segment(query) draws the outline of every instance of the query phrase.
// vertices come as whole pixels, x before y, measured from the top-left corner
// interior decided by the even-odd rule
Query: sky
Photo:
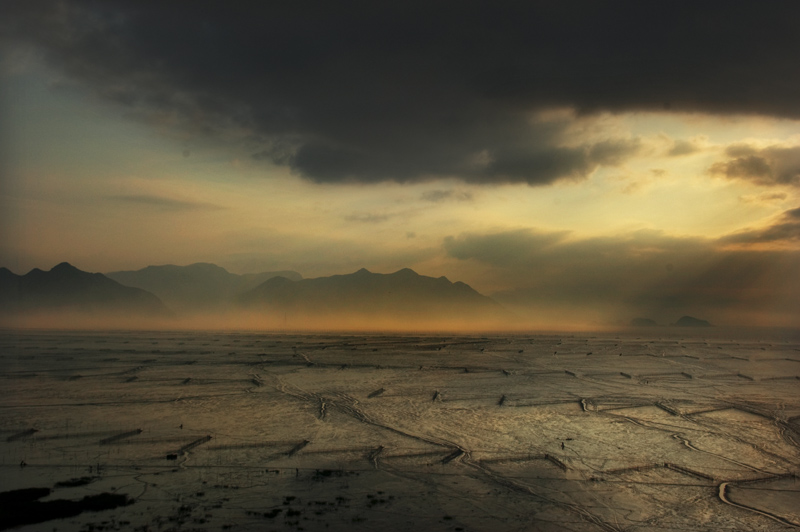
[[[531,323],[617,323],[644,316],[668,324],[686,313],[718,324],[796,326],[800,323],[800,34],[795,30],[800,4],[789,2],[355,2],[110,2],[35,1],[6,5],[0,26],[0,264],[19,274],[67,261],[85,271],[107,272],[163,264],[215,263],[235,273],[291,269],[311,278],[360,270],[387,273],[408,267],[424,275],[460,280],[529,317]]]

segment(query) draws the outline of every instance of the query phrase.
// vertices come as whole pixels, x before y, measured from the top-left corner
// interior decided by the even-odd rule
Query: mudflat
[[[203,332],[85,332],[3,331],[0,335],[0,503],[0,528],[27,530],[496,530],[786,530],[800,527],[800,344],[797,337],[662,328],[599,334],[459,335],[286,334]]]

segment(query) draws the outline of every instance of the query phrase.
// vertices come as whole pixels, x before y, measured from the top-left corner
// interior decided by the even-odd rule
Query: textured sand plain
[[[52,488],[46,500],[77,500],[100,493],[125,494],[132,504],[24,526],[19,530],[443,530],[641,531],[646,530],[792,530],[800,527],[800,342],[790,337],[741,335],[735,339],[718,330],[692,331],[666,328],[616,333],[483,336],[302,335],[242,333],[84,333],[3,331],[0,335],[0,492],[36,487]]]

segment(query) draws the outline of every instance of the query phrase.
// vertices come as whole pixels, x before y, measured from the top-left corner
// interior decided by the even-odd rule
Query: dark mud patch
[[[87,485],[100,477],[93,477],[83,476],[85,477],[73,478],[69,480],[56,482],[55,487],[77,487]]]
[[[84,512],[94,512],[111,509],[131,504],[135,502],[126,495],[108,493],[86,496],[79,500],[72,500],[60,499],[42,502],[40,499],[50,494],[51,490],[47,488],[30,488],[0,493],[0,531],[19,526],[40,523],[52,520],[78,516]]]
[[[37,432],[38,432],[38,429],[34,429],[32,428],[12,435],[6,438],[6,442],[11,442],[31,436]]]

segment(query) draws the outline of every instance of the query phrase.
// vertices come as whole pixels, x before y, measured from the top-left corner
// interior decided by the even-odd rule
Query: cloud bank
[[[740,232],[717,239],[670,236],[658,231],[640,231],[608,237],[573,239],[566,232],[544,232],[527,229],[489,233],[467,233],[446,238],[443,243],[444,252],[450,257],[486,268],[496,281],[514,288],[494,294],[498,300],[522,311],[532,311],[540,317],[566,308],[572,320],[593,313],[608,320],[616,316],[625,323],[635,316],[648,316],[666,324],[684,314],[699,314],[719,323],[795,326],[800,317],[800,280],[795,273],[800,270],[800,252],[793,248],[756,249],[751,244],[799,241],[800,237],[800,208],[786,212],[768,227]]]
[[[700,2],[515,2],[486,4],[475,2],[196,3],[31,1],[7,6],[2,31],[4,45],[35,47],[51,65],[102,98],[120,103],[153,123],[175,125],[198,135],[238,138],[254,157],[287,166],[306,179],[321,183],[398,181],[411,182],[454,176],[473,183],[521,183],[545,185],[561,179],[582,180],[599,167],[620,165],[639,150],[638,139],[612,137],[575,146],[562,143],[566,123],[531,119],[541,109],[569,108],[578,113],[648,111],[757,114],[800,119],[800,71],[796,66],[800,35],[794,28],[800,14],[798,3]],[[722,175],[771,182],[797,181],[772,162],[779,153],[741,153],[712,170]],[[692,146],[675,145],[673,155],[688,154]]]

